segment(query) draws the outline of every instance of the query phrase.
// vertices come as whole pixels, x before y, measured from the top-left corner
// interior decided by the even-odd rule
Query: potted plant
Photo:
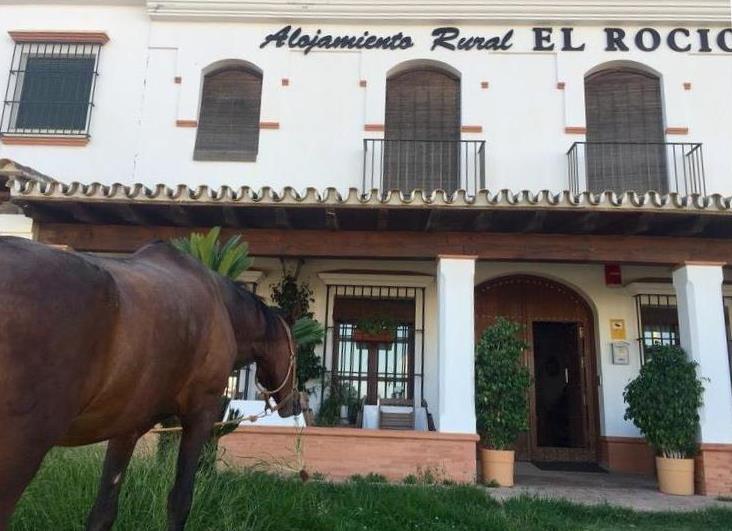
[[[395,340],[397,324],[393,319],[386,317],[371,317],[362,319],[356,322],[355,329],[353,333],[353,340],[358,343],[391,343]]]
[[[528,408],[527,393],[531,380],[529,371],[522,363],[522,355],[528,346],[521,338],[521,325],[500,317],[484,331],[477,347],[475,361],[475,403],[478,433],[481,440],[480,450],[482,478],[485,483],[494,482],[501,486],[514,486],[514,464],[515,456],[512,448],[520,432],[528,429]]]
[[[359,399],[356,389],[350,384],[338,382],[331,382],[329,386],[329,391],[322,403],[319,409],[318,420],[317,424],[320,426],[335,426],[339,424],[353,424],[358,414]]]
[[[624,419],[632,420],[656,452],[656,465],[659,490],[667,494],[694,495],[694,456],[697,451],[696,438],[699,420],[698,411],[703,402],[703,384],[696,372],[697,364],[688,360],[684,351],[679,346],[653,346],[646,349],[647,362],[641,367],[639,376],[627,385],[623,394],[627,407]]]

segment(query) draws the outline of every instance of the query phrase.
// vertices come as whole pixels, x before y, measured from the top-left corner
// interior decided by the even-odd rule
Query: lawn
[[[396,485],[370,482],[362,479],[337,484],[312,480],[304,483],[298,479],[277,477],[260,472],[239,472],[224,470],[199,475],[188,530],[273,530],[304,529],[337,530],[376,529],[383,531],[398,529],[504,529],[508,530],[541,529],[732,529],[732,511],[718,509],[684,514],[648,514],[607,507],[588,508],[561,502],[542,501],[524,498],[500,504],[490,498],[483,489],[472,486],[417,485]],[[55,449],[47,458],[40,472],[23,497],[13,518],[11,530],[82,530],[85,516],[92,504],[100,471],[102,449],[97,446],[83,449]],[[164,530],[165,499],[172,480],[172,464],[159,464],[153,457],[136,457],[133,461],[123,490],[116,530]]]

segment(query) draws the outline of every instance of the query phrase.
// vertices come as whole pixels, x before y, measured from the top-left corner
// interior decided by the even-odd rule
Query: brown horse
[[[283,417],[295,414],[300,402],[294,397],[294,347],[289,329],[276,313],[243,288],[205,268],[195,260],[165,243],[151,244],[128,258],[103,258],[58,250],[19,238],[0,238],[0,495],[0,531],[5,531],[16,503],[51,447],[81,445],[109,440],[98,495],[87,521],[87,529],[110,529],[115,519],[122,480],[138,438],[162,419],[176,414],[181,420],[182,432],[175,482],[168,499],[169,530],[183,529],[190,509],[195,474],[202,448],[210,436],[218,414],[220,397],[234,365],[257,362],[257,378],[266,388],[278,390],[273,395]]]

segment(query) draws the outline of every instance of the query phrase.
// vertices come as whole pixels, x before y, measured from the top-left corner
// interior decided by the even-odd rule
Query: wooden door
[[[529,347],[524,355],[524,362],[531,372],[533,382],[529,394],[529,431],[521,436],[517,442],[518,458],[529,460],[596,461],[598,428],[596,376],[596,362],[592,353],[593,321],[592,312],[581,296],[566,286],[543,278],[524,275],[518,275],[496,279],[476,287],[475,316],[477,338],[499,315],[518,322],[523,326],[524,339]],[[561,329],[560,376],[567,370],[566,398],[570,403],[566,410],[567,434],[568,441],[559,444],[539,438],[539,416],[542,415],[542,424],[546,424],[547,418],[537,399],[537,378],[538,373],[536,351],[546,347],[539,336],[542,324],[550,328],[553,323]]]
[[[534,321],[532,325],[534,361],[535,370],[534,379],[536,401],[537,433],[537,447],[542,448],[585,448],[586,442],[584,380],[581,369],[582,364],[581,343],[581,324],[576,322],[556,322]]]

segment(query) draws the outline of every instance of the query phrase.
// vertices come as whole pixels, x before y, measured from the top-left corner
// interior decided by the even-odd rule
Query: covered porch
[[[475,415],[473,395],[473,355],[476,335],[494,315],[512,314],[505,301],[524,305],[531,297],[524,284],[513,296],[509,290],[492,299],[483,289],[507,279],[541,278],[543,290],[563,285],[568,300],[577,300],[585,314],[569,316],[543,309],[517,312],[535,340],[537,322],[583,324],[569,331],[586,339],[575,375],[581,384],[577,390],[576,437],[542,444],[536,393],[532,403],[532,430],[523,446],[527,460],[592,461],[614,470],[652,473],[652,453],[622,419],[622,389],[640,368],[645,328],[638,320],[636,296],[672,292],[678,313],[678,340],[710,379],[700,429],[699,492],[729,493],[732,462],[732,410],[723,291],[724,265],[732,262],[732,242],[727,199],[647,195],[518,193],[436,194],[348,194],[283,191],[177,189],[28,182],[12,182],[11,199],[33,218],[37,240],[82,251],[126,254],[155,239],[167,239],[221,224],[224,235],[242,232],[256,261],[258,292],[264,296],[280,260],[304,260],[306,276],[315,290],[315,314],[328,330],[322,356],[327,375],[354,387],[363,405],[353,427],[322,428],[242,427],[227,439],[227,452],[243,464],[259,458],[250,449],[259,447],[261,457],[305,443],[299,458],[309,459],[315,473],[329,460],[338,464],[336,475],[381,470],[404,477],[425,466],[445,470],[446,478],[465,481],[475,478]],[[353,322],[373,316],[384,312],[397,321],[396,336],[384,344],[371,345],[354,337]],[[412,407],[412,430],[386,430],[381,424],[382,407]],[[625,320],[629,363],[614,363],[611,320]],[[622,265],[625,279],[620,287],[605,282],[606,264]],[[313,394],[314,409],[328,392],[323,380]],[[334,452],[344,445],[351,453]],[[405,401],[385,405],[384,400]]]

